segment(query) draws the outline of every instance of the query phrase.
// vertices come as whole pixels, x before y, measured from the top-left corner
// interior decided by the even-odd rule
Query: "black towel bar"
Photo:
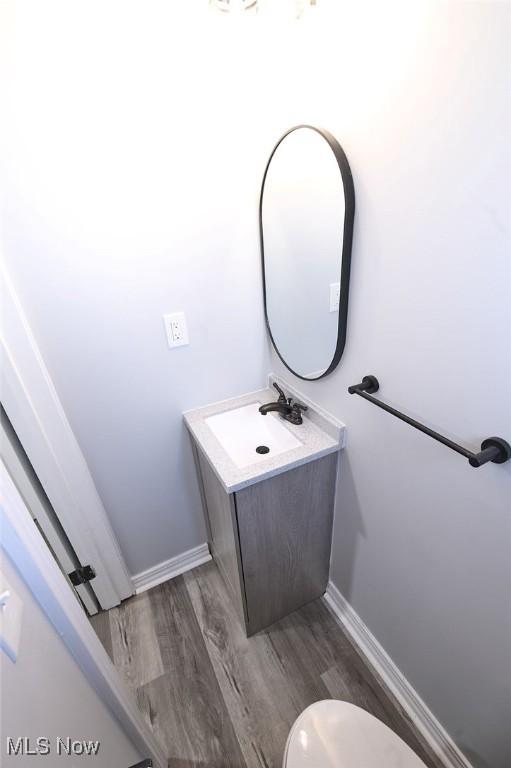
[[[347,391],[351,394],[356,394],[395,416],[401,420],[443,444],[467,458],[471,467],[479,467],[490,461],[499,464],[508,461],[511,457],[511,445],[503,439],[498,437],[490,437],[482,442],[480,452],[475,453],[461,446],[424,425],[372,396],[379,388],[379,382],[375,376],[367,375],[360,383],[350,386]]]

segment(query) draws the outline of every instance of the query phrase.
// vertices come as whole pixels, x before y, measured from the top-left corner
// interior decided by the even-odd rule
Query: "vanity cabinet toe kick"
[[[228,494],[200,448],[193,440],[195,457],[207,523],[211,553],[224,580],[248,637],[325,593],[328,583],[338,452],[334,452]]]

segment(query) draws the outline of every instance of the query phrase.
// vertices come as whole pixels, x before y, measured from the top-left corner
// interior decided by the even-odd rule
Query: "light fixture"
[[[275,16],[283,18],[300,18],[303,14],[306,8],[317,5],[317,0],[210,0],[210,5],[216,9],[228,13],[239,13],[245,11],[251,11],[262,15]]]
[[[212,3],[218,10],[226,12],[237,12],[251,9],[255,9],[258,3],[258,0],[211,0]]]

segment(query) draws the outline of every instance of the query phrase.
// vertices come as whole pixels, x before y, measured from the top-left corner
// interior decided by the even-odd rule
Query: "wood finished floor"
[[[92,617],[93,626],[114,663],[136,694],[140,707],[166,751],[172,768],[280,768],[286,740],[292,724],[301,711],[316,700],[334,698],[349,701],[369,711],[398,733],[430,768],[441,768],[441,764],[426,751],[404,715],[395,705],[356,652],[322,600],[316,600],[248,640],[244,634],[214,563],[207,564],[126,601],[120,606]]]

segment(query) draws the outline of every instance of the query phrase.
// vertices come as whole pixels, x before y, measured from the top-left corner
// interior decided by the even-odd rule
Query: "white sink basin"
[[[212,416],[205,419],[206,423],[236,466],[242,468],[268,459],[276,455],[301,446],[302,444],[281,421],[279,416],[275,416],[271,413],[265,416],[258,413],[261,402],[257,402]],[[269,452],[259,453],[255,450],[261,446],[269,448]]]

